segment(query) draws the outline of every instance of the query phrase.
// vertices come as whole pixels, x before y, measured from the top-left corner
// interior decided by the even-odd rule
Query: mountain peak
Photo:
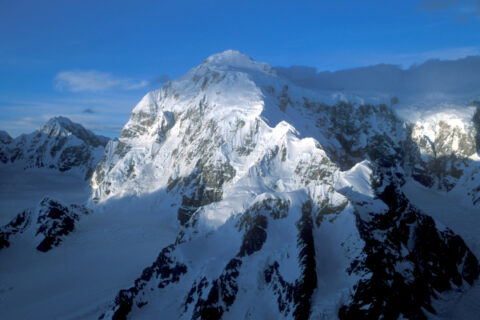
[[[206,63],[217,64],[237,64],[254,63],[253,59],[250,57],[237,50],[227,50],[222,52],[214,54],[208,57],[205,61]]]
[[[49,136],[61,136],[65,137],[71,135],[73,135],[82,140],[96,147],[100,145],[104,145],[108,142],[108,138],[102,136],[98,136],[89,130],[85,129],[81,124],[76,123],[65,117],[60,116],[56,116],[49,119],[42,127],[40,131]]]
[[[65,117],[53,117],[48,120],[40,129],[28,134],[24,134],[14,139],[12,139],[5,131],[0,131],[0,163],[4,164],[18,162],[24,169],[31,168],[42,168],[57,169],[62,172],[74,169],[74,171],[81,174],[85,174],[85,180],[91,176],[96,164],[100,158],[109,139],[103,136],[98,136],[86,129],[81,125],[72,121]]]
[[[69,119],[65,117],[60,116],[56,116],[51,118],[42,126],[41,131],[48,135],[68,135],[68,132],[72,132],[72,128],[79,125],[74,123]]]
[[[250,57],[237,50],[226,50],[226,51],[212,55],[203,62],[208,65],[223,68],[246,69],[251,69],[259,71],[272,72],[271,66],[266,63],[256,62]]]
[[[0,143],[5,143],[3,144],[10,143],[12,140],[12,138],[6,131],[0,130]]]

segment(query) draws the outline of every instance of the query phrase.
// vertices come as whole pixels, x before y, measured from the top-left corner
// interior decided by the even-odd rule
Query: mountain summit
[[[221,53],[215,54],[207,58],[203,63],[211,67],[215,67],[226,70],[227,69],[239,69],[257,71],[265,72],[270,73],[274,71],[268,64],[254,61],[252,58],[236,50],[228,50]]]

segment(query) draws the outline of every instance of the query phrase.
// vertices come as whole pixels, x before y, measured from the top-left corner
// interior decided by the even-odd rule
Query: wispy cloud
[[[469,23],[472,19],[480,17],[480,0],[425,0],[420,3],[420,8],[428,12],[447,11],[451,12],[454,16],[456,20],[462,23]]]
[[[116,90],[133,90],[145,88],[151,83],[145,80],[138,81],[131,79],[118,77],[110,73],[93,70],[87,71],[64,71],[57,74],[54,81],[54,88],[60,91],[83,92],[87,91],[96,92]]]

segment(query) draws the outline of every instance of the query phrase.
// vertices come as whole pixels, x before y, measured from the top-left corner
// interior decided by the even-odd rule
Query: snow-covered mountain
[[[91,178],[92,196],[86,207],[65,205],[48,198],[35,209],[23,212],[1,230],[4,241],[28,241],[26,234],[33,234],[35,228],[24,229],[33,218],[55,239],[47,254],[30,258],[26,253],[15,259],[19,245],[1,250],[11,265],[0,266],[0,271],[16,279],[32,278],[36,271],[14,269],[13,263],[71,261],[79,282],[71,291],[59,282],[50,300],[32,303],[33,308],[17,308],[23,289],[13,290],[4,297],[9,305],[5,316],[30,318],[40,304],[46,318],[152,319],[448,319],[450,315],[459,316],[456,305],[466,306],[463,314],[472,315],[479,311],[474,301],[480,296],[479,272],[480,237],[457,224],[449,228],[447,214],[436,214],[437,207],[426,202],[438,196],[447,200],[454,194],[473,215],[460,217],[472,226],[479,225],[480,202],[479,111],[475,102],[453,107],[454,113],[429,102],[429,112],[412,117],[416,104],[402,97],[398,98],[309,89],[295,84],[267,64],[257,62],[237,51],[231,50],[212,56],[183,76],[146,95],[133,110],[118,140],[109,140]],[[431,195],[423,200],[412,189]],[[125,255],[120,264],[115,262],[117,252]],[[98,252],[90,263],[91,252]],[[32,239],[33,249],[40,244]],[[87,258],[90,267],[83,267]]]
[[[156,207],[168,218],[182,226],[176,241],[163,249],[151,266],[147,267],[130,288],[119,292],[106,318],[149,317],[160,314],[172,318],[192,319],[281,318],[377,318],[382,315],[389,318],[420,318],[435,311],[431,303],[440,293],[453,288],[466,288],[479,276],[478,261],[461,239],[413,206],[402,193],[401,187],[419,165],[434,180],[438,170],[451,174],[445,167],[429,166],[431,162],[446,154],[461,162],[476,153],[476,145],[471,146],[474,128],[442,127],[443,132],[434,131],[443,145],[444,154],[424,154],[421,141],[424,128],[419,123],[407,124],[389,107],[383,104],[365,104],[360,97],[316,92],[296,86],[265,64],[255,62],[237,51],[228,51],[209,58],[184,76],[145,96],[135,108],[118,141],[110,142],[92,178],[93,200],[102,207],[125,198],[151,208]]]
[[[60,171],[74,171],[80,173],[87,179],[91,177],[96,164],[103,153],[104,148],[109,139],[105,137],[96,135],[79,124],[73,122],[67,118],[63,117],[53,117],[39,130],[29,134],[25,134],[13,139],[4,131],[0,132],[0,163],[6,164],[17,163],[25,168],[47,168],[56,169]]]

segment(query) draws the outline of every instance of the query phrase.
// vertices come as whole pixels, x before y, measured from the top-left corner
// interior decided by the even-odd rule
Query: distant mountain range
[[[82,173],[86,179],[90,178],[97,162],[98,162],[109,139],[105,137],[96,135],[79,124],[75,123],[64,117],[55,117],[51,119],[39,130],[29,134],[25,134],[13,139],[4,131],[0,131],[0,162],[6,164],[13,163],[21,165],[27,168],[50,168],[62,171],[68,171],[73,170]]]

